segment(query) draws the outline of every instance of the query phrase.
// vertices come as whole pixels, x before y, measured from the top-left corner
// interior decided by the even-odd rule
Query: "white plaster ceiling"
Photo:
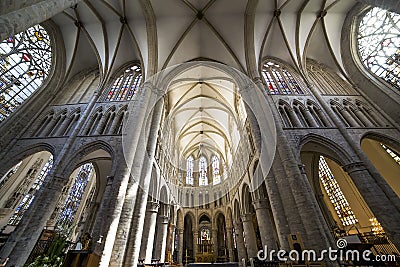
[[[258,61],[267,56],[277,57],[291,64],[300,71],[305,69],[305,59],[308,57],[324,63],[336,71],[344,73],[340,52],[341,29],[346,15],[350,9],[356,2],[355,0],[261,0],[257,1],[233,0],[87,0],[82,2],[75,8],[70,8],[52,18],[61,27],[67,52],[68,78],[86,68],[99,65],[105,79],[124,63],[134,60],[141,60],[146,70],[152,64],[157,66],[153,69],[160,70],[173,65],[198,58],[212,59],[234,67],[246,73],[246,34],[253,34],[254,44],[254,56]],[[274,11],[280,9],[280,16],[274,16]],[[254,15],[254,19],[246,20],[246,16]],[[254,32],[245,30],[246,26],[253,28]],[[322,10],[326,10],[326,15],[319,17]],[[156,48],[156,54],[151,50]],[[120,22],[127,21],[126,25]]]
[[[276,57],[290,64],[298,71],[304,72],[307,58],[314,59],[328,66],[338,73],[345,74],[340,53],[340,44],[343,21],[357,0],[170,0],[86,0],[52,18],[60,27],[63,34],[66,49],[68,78],[85,69],[98,65],[104,81],[120,67],[130,61],[137,60],[142,62],[146,74],[162,70],[168,67],[195,59],[210,59],[233,67],[247,74],[249,68],[246,64],[254,58],[257,66],[264,57]],[[218,153],[227,161],[234,154],[239,132],[228,124],[238,119],[238,114],[235,110],[235,87],[226,75],[217,72],[204,74],[210,70],[198,68],[183,74],[172,83],[168,97],[169,112],[174,115],[169,130],[174,133],[173,140],[182,157],[192,153],[199,153],[200,145],[208,154]],[[229,92],[223,88],[231,88]]]

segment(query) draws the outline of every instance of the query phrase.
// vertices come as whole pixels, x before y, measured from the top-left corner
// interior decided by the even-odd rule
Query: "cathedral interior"
[[[400,266],[400,2],[395,0],[15,0],[0,2],[0,166],[0,257],[9,259],[5,266],[178,266],[214,263],[223,266],[334,266],[371,265],[347,260],[303,260],[273,258],[263,262],[258,259],[260,250],[306,251],[345,247],[370,250],[374,257],[394,255],[391,262],[383,261],[380,266]]]

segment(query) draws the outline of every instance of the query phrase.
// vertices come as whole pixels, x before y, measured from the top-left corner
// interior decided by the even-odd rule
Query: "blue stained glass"
[[[93,164],[89,163],[80,167],[77,174],[74,178],[73,184],[70,189],[64,205],[60,214],[57,221],[57,226],[66,228],[71,226],[73,224],[75,217],[80,205],[88,183],[92,177],[94,168],[93,169]]]
[[[11,217],[8,223],[10,225],[15,226],[19,224],[22,218],[25,213],[29,208],[31,204],[34,199],[36,194],[39,190],[43,184],[44,181],[47,176],[53,165],[53,156],[51,155],[49,159],[44,166],[35,181],[28,193],[24,197]]]

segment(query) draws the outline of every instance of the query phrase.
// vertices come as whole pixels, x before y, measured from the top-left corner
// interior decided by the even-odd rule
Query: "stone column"
[[[198,241],[199,235],[197,229],[194,229],[192,230],[193,234],[193,256],[196,260],[196,256],[198,252]]]
[[[277,249],[275,239],[275,230],[271,220],[271,218],[267,203],[267,201],[262,199],[258,199],[253,202],[253,203],[256,213],[258,223],[263,247],[267,246],[269,250],[270,249]]]
[[[178,262],[181,266],[183,263],[182,261],[184,253],[183,252],[184,233],[184,230],[182,229],[178,229],[179,240],[177,241],[179,242],[178,245]]]
[[[347,121],[349,123],[350,127],[358,127],[360,126],[358,122],[354,119],[346,108],[344,108],[338,107],[339,111],[342,115]]]
[[[253,224],[252,215],[253,214],[242,214],[241,217],[243,224],[244,233],[245,237],[245,242],[248,255],[249,258],[254,257],[258,256],[257,255],[258,250],[256,240],[256,235]]]
[[[244,243],[243,228],[242,222],[235,222],[234,224],[235,230],[237,247],[238,255],[238,261],[241,262],[242,258],[247,259],[247,255],[246,248]]]
[[[148,201],[148,206],[146,212],[143,232],[141,245],[140,249],[139,258],[145,259],[144,263],[151,263],[152,253],[153,252],[154,240],[156,226],[158,207],[159,209],[159,204],[156,202],[152,201]]]
[[[213,246],[214,254],[216,257],[217,259],[218,255],[218,233],[217,229],[213,229],[212,232],[212,236]],[[214,227],[216,227],[215,225]]]
[[[28,28],[49,19],[57,14],[70,7],[71,7],[80,2],[80,0],[49,0],[41,1],[31,0],[24,6],[15,4],[13,8],[8,9],[9,12],[0,16],[0,39],[3,40]],[[7,1],[5,3],[10,3],[11,1]],[[20,1],[13,1],[11,2],[22,2]],[[0,5],[2,7],[4,3]],[[0,12],[4,14],[4,11]]]
[[[294,112],[293,108],[290,108],[289,111],[289,116],[293,125],[293,127],[303,127],[302,123],[300,121],[298,118],[297,114]]]
[[[400,224],[398,223],[400,220],[400,212],[393,204],[388,196],[384,193],[370,174],[363,162],[355,162],[342,167],[349,175],[355,184],[360,193],[377,219],[381,224],[383,228],[391,240],[396,246],[398,248],[400,248]]]
[[[233,248],[233,234],[232,227],[226,227],[227,239],[227,255],[230,262],[232,262],[234,261]]]
[[[319,127],[318,123],[316,122],[309,109],[307,108],[306,108],[304,114],[306,118],[311,125],[311,127]]]
[[[360,109],[361,108],[357,108],[355,111],[355,113],[360,120],[364,123],[366,127],[374,127],[374,125],[365,115]]]
[[[160,259],[160,263],[165,261],[165,255],[167,238],[168,230],[169,217],[167,216],[161,216],[160,215],[159,220],[160,218],[157,233],[157,240],[155,246],[155,252],[154,257],[158,259]]]
[[[140,149],[136,149],[133,164],[131,175],[135,178],[131,180],[139,179],[139,183],[133,180],[134,187],[139,186],[140,190],[135,189],[138,191],[135,199],[131,198],[136,196],[133,194],[129,197],[130,201],[125,203],[123,208],[127,218],[119,227],[122,231],[128,228],[130,233],[129,241],[124,238],[123,246],[118,245],[114,247],[114,251],[119,251],[123,249],[126,256],[122,259],[114,259],[121,264],[124,260],[126,265],[136,266],[139,256],[141,239],[143,231],[143,227],[145,215],[147,198],[147,193],[149,189],[151,179],[158,179],[158,177],[152,177],[152,169],[155,152],[162,113],[163,101],[154,102],[160,99],[154,92],[155,88],[150,88],[144,87],[143,91],[151,91],[143,96],[148,102],[143,101],[142,104],[147,106],[141,106],[150,117],[151,123],[140,128],[141,132],[140,139],[141,143]],[[132,200],[135,204],[135,211],[132,210]],[[135,118],[133,113],[131,118]],[[145,117],[142,119],[150,119]],[[136,128],[131,130],[140,129]]]
[[[50,217],[54,209],[63,187],[67,180],[61,177],[53,176],[48,180],[47,180],[41,191],[39,191],[33,203],[14,232],[11,235],[4,246],[1,251],[1,257],[3,258],[10,257],[9,265],[24,266],[24,265],[41,234],[42,231],[47,221]]]
[[[58,130],[56,131],[58,132],[55,132],[54,136],[64,136],[65,134],[65,132],[68,126],[72,121],[73,120],[75,119],[75,114],[74,116],[66,117],[68,116],[63,117],[63,121]]]
[[[173,257],[175,245],[175,237],[176,225],[172,223],[170,225],[169,223],[168,231],[166,249],[166,262],[171,262],[173,261]],[[171,220],[173,220],[172,218]]]

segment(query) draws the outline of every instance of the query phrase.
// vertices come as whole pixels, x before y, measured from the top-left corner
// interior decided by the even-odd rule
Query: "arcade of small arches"
[[[186,264],[191,263],[238,262],[256,257],[258,251],[264,248],[289,250],[324,249],[334,245],[337,239],[344,238],[371,245],[373,254],[400,254],[400,227],[396,222],[400,217],[400,153],[399,124],[346,76],[321,62],[307,57],[301,71],[285,60],[270,56],[263,57],[257,79],[248,83],[239,72],[224,64],[201,59],[167,69],[155,79],[163,92],[162,97],[144,78],[147,70],[142,58],[128,62],[108,75],[96,67],[80,71],[60,85],[61,91],[56,93],[22,126],[21,116],[30,110],[23,103],[34,105],[54,85],[45,79],[57,80],[50,66],[56,57],[49,52],[55,51],[45,27],[38,25],[1,43],[0,128],[9,142],[0,144],[0,247],[0,256],[9,256],[16,266],[33,263],[61,232],[69,243],[63,256],[66,263],[72,263],[83,252],[90,254],[97,266],[133,266],[160,263]],[[359,57],[373,76],[389,87],[384,89],[398,90],[399,77],[398,50],[390,47],[398,40],[393,37],[384,39],[383,49],[390,49],[376,55],[362,47]],[[29,42],[41,47],[42,58],[26,48]],[[15,132],[8,127],[20,119],[17,138],[8,138]],[[273,142],[274,158],[268,158],[269,149],[262,146]],[[364,16],[378,16],[380,11],[375,8]],[[379,58],[389,54],[390,60],[383,64]],[[364,36],[359,35],[359,46],[365,45]],[[372,27],[364,19],[359,27]],[[397,22],[398,16],[391,13],[391,20]],[[23,43],[23,49],[14,49]]]

